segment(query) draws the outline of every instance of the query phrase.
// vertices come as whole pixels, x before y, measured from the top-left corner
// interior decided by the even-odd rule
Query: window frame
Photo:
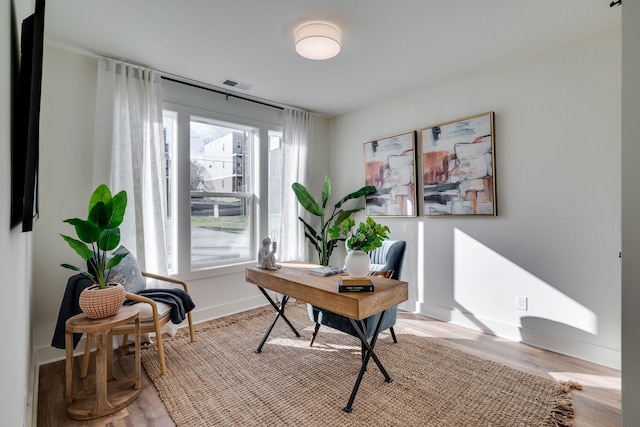
[[[260,236],[268,231],[268,178],[269,132],[283,132],[283,123],[274,123],[222,113],[211,109],[188,106],[164,100],[162,104],[163,115],[166,109],[177,114],[171,156],[173,167],[170,172],[170,186],[169,193],[175,196],[169,201],[172,214],[166,221],[172,228],[170,245],[172,249],[170,253],[172,269],[168,274],[186,280],[210,277],[244,271],[245,267],[256,265]],[[179,143],[183,141],[190,141],[189,122],[193,116],[204,118],[218,124],[231,124],[253,130],[255,134],[250,149],[250,172],[247,178],[251,180],[251,193],[222,193],[227,197],[231,195],[252,195],[251,208],[251,223],[249,258],[217,265],[195,266],[191,265],[191,211],[190,207],[191,201],[189,162],[190,158],[190,143]]]

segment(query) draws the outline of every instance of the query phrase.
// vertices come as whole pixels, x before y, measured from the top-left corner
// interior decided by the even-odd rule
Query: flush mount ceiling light
[[[322,60],[331,58],[335,56],[339,53],[341,46],[341,32],[339,28],[332,24],[324,22],[310,22],[302,25],[295,30],[295,44],[297,53],[306,58],[314,60]]]

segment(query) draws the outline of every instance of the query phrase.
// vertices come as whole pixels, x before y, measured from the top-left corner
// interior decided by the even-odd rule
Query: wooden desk
[[[246,281],[293,298],[353,319],[361,320],[408,300],[408,286],[406,282],[375,276],[370,277],[375,286],[375,292],[371,293],[351,292],[339,293],[337,289],[337,281],[340,275],[324,276],[316,276],[307,271],[317,265],[297,263],[283,263],[280,270],[264,270],[257,267],[248,268],[244,271]]]
[[[408,300],[408,286],[406,282],[375,276],[370,277],[375,286],[375,292],[351,292],[339,293],[337,289],[338,275],[328,276],[316,276],[308,272],[314,265],[295,263],[284,263],[279,270],[264,270],[257,267],[247,268],[245,272],[245,280],[258,286],[260,290],[277,312],[275,317],[266,332],[256,352],[260,352],[278,318],[282,318],[297,336],[300,335],[285,316],[285,306],[290,297],[346,317],[350,320],[362,343],[364,351],[361,368],[349,400],[344,410],[350,412],[360,384],[370,358],[373,358],[388,383],[392,381],[374,351],[375,344],[387,309]],[[371,341],[367,341],[363,320],[379,312],[383,312],[377,325]],[[279,308],[264,289],[266,289],[285,295]]]
[[[90,319],[83,313],[74,316],[67,320],[65,329],[66,365],[66,388],[67,416],[74,419],[85,420],[96,418],[115,412],[126,406],[134,400],[140,392],[140,359],[139,308],[130,306],[123,306],[116,315],[100,319]],[[95,389],[87,389],[79,391],[74,395],[73,388],[73,333],[90,333],[96,336],[96,380]],[[112,344],[112,329],[117,326],[131,322],[135,320],[135,379],[119,379],[114,376],[112,370],[113,349]]]

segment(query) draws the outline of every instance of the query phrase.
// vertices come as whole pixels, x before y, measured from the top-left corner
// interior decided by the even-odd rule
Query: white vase
[[[369,255],[361,250],[354,250],[347,255],[345,259],[345,267],[350,277],[365,277],[369,274],[370,268],[370,260]]]

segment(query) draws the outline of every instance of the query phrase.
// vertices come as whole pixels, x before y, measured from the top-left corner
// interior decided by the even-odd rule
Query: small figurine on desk
[[[277,242],[274,241],[273,244],[269,237],[262,238],[262,247],[259,251],[258,256],[258,267],[263,269],[272,270],[278,270],[281,266],[277,265],[275,261],[275,254],[277,247]],[[272,244],[272,250],[269,249]]]

